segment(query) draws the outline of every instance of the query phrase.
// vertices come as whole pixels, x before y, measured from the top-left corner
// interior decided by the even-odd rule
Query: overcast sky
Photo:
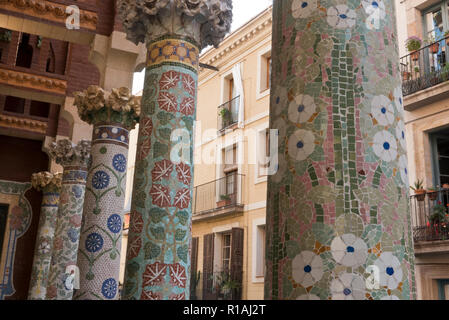
[[[272,0],[233,0],[233,21],[231,31],[234,31],[268,7],[268,6],[272,4]],[[133,94],[138,92],[143,89],[144,74],[144,70],[140,73],[136,73],[134,78],[133,87]]]

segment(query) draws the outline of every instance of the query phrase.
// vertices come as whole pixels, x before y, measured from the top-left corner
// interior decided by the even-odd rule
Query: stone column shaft
[[[273,65],[270,116],[270,128],[279,130],[279,171],[268,179],[267,220],[267,251],[265,285],[265,299],[406,299],[413,299],[415,295],[413,242],[410,223],[406,149],[404,130],[402,96],[393,1],[349,1],[285,0],[274,0],[272,57]]]
[[[35,248],[28,300],[45,300],[52,252],[55,229],[58,210],[59,196],[62,174],[53,174],[49,172],[43,172],[32,175],[32,184],[34,188],[42,192],[43,196]]]
[[[128,88],[113,89],[108,100],[104,99],[104,93],[100,88],[91,86],[87,91],[75,94],[75,104],[78,108],[80,119],[94,125],[92,141],[92,160],[87,179],[86,192],[78,258],[78,265],[80,272],[80,288],[75,292],[74,300],[111,300],[119,298],[118,292],[124,204],[129,138],[129,130],[134,128],[140,111],[140,100],[130,95]]]
[[[124,289],[124,298],[148,300],[161,299],[189,299],[191,227],[193,180],[193,125],[196,110],[199,55],[201,49],[209,44],[217,45],[230,29],[232,1],[203,0],[199,1],[185,0],[142,1],[120,0],[118,6],[129,39],[136,43],[145,42],[148,50],[148,54],[139,131],[127,253]]]
[[[90,158],[90,142],[82,140],[76,146],[68,140],[60,140],[57,144],[53,144],[51,148],[50,153],[57,163],[63,166],[63,173],[55,235],[53,246],[52,257],[47,290],[47,299],[52,300],[72,300],[73,292],[74,281],[76,281],[77,269],[76,265],[82,218],[88,162]]]

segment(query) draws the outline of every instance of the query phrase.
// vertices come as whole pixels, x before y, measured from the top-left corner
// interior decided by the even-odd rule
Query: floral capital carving
[[[82,140],[77,144],[72,143],[69,139],[64,139],[58,141],[50,146],[49,152],[52,158],[54,158],[57,163],[63,166],[76,166],[87,167],[90,158],[91,148],[91,142],[86,140]]]
[[[124,27],[126,31],[128,39],[136,44],[140,42],[147,43],[163,35],[174,34],[181,36],[187,36],[195,40],[199,44],[200,49],[210,45],[218,46],[230,29],[232,21],[232,0],[118,0],[118,11],[122,19]]]
[[[114,89],[109,93],[106,93],[101,87],[91,85],[84,91],[74,93],[75,99],[74,105],[78,108],[78,113],[81,119],[89,124],[108,123],[119,123],[129,130],[134,129],[136,123],[138,122],[140,114],[140,97],[134,96],[127,87],[123,87]]]
[[[39,191],[43,190],[44,191],[56,191],[61,187],[62,183],[62,173],[58,173],[54,174],[49,172],[38,172],[40,173],[36,173],[32,174],[31,182],[33,187],[34,188]]]

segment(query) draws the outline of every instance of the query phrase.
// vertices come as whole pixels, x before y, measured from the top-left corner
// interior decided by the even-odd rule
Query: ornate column
[[[28,300],[45,300],[48,280],[55,229],[58,210],[59,196],[61,185],[62,173],[53,174],[49,172],[41,172],[33,174],[31,179],[32,185],[36,190],[41,191],[43,195],[35,249]]]
[[[74,293],[74,300],[118,299],[118,293],[123,217],[129,138],[129,131],[134,128],[140,114],[140,100],[136,97],[131,95],[128,88],[113,89],[106,99],[103,90],[96,86],[90,86],[87,91],[75,93],[75,104],[78,108],[78,112],[82,120],[94,126],[92,141],[92,159],[88,174],[78,257],[78,265],[80,273],[80,288]]]
[[[204,0],[182,0],[144,1],[120,0],[118,6],[128,38],[135,43],[144,42],[148,50],[148,57],[142,103],[142,114],[140,119],[136,166],[135,172],[124,288],[124,299],[189,299],[190,264],[189,251],[191,240],[191,202],[193,186],[193,123],[195,118],[197,87],[197,76],[200,50],[209,45],[218,45],[230,28],[232,13],[232,1]]]
[[[268,179],[267,235],[267,259],[265,283],[265,298],[270,299],[410,299],[415,298],[414,268],[414,256],[408,202],[407,159],[405,147],[402,96],[393,1],[346,1],[288,0],[284,1],[274,0],[273,69],[270,114],[270,128],[279,130],[279,171]]]
[[[59,204],[51,262],[49,277],[49,282],[47,288],[47,299],[52,300],[71,300],[73,293],[73,275],[76,271],[77,256],[78,250],[83,209],[88,162],[90,158],[90,152],[91,148],[90,141],[81,140],[77,145],[66,139],[52,144],[50,150],[50,154],[57,163],[63,166],[63,173]]]

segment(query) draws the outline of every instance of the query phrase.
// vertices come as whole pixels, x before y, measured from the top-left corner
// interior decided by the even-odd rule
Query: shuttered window
[[[191,300],[196,299],[196,292],[197,284],[198,278],[197,280],[198,273],[197,269],[198,259],[198,246],[199,238],[195,237],[193,239],[192,237],[191,258],[191,275],[190,284],[191,282],[190,291],[190,298]]]
[[[244,238],[244,230],[240,228],[233,228],[231,238],[231,248],[232,246],[231,255],[231,277],[233,281],[239,282],[239,287],[232,290],[232,300],[241,300],[242,296],[242,291],[243,269],[243,260]]]
[[[204,235],[203,252],[203,295],[202,300],[209,300],[214,299],[213,290],[213,280],[214,246],[214,233],[210,234]]]

